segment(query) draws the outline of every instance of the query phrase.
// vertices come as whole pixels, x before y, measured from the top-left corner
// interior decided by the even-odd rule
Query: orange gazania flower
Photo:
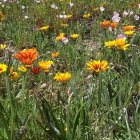
[[[94,13],[95,12],[99,10],[99,8],[93,8]]]
[[[130,31],[134,28],[136,27],[134,26],[124,26],[123,29],[125,31]]]
[[[12,66],[10,69],[10,80],[14,80],[18,78],[19,78],[19,74],[20,73],[16,72],[13,71],[14,67]]]
[[[124,50],[124,51],[128,49],[128,46],[130,46],[130,44],[125,44],[128,42],[124,39],[117,39],[116,38],[115,43],[119,50]]]
[[[113,29],[117,27],[119,23],[117,22],[110,22],[110,25],[109,26]]]
[[[57,58],[59,56],[60,52],[54,52],[52,54],[51,52],[51,56],[54,58]]]
[[[123,39],[116,39],[115,42],[116,46],[120,47],[126,44],[128,42],[126,40],[122,38]]]
[[[38,56],[38,52],[37,52],[36,48],[32,48],[30,49],[26,49],[21,51],[14,55],[19,61],[23,63],[26,67],[30,67],[31,64],[36,60]]]
[[[106,28],[107,27],[110,25],[110,21],[102,21],[104,22],[100,22],[100,24],[101,26]]]
[[[0,22],[4,20],[5,18],[4,14],[0,11]]]

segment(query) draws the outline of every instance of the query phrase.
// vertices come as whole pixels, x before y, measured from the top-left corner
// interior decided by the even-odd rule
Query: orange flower
[[[119,50],[124,50],[124,51],[128,49],[128,46],[130,46],[130,44],[125,44],[128,42],[124,39],[117,39],[116,38],[115,43]]]
[[[117,27],[119,23],[115,22],[110,22],[110,27],[113,29]]]
[[[0,11],[0,22],[4,20],[5,18],[4,14]]]
[[[116,46],[120,47],[126,44],[128,42],[126,40],[122,38],[123,39],[116,39],[115,42]]]
[[[125,31],[130,31],[134,28],[136,27],[134,26],[124,26],[123,29]]]
[[[37,52],[36,48],[32,48],[30,49],[26,49],[21,51],[14,55],[19,61],[23,63],[26,67],[30,67],[31,64],[36,60],[38,56],[38,52]]]
[[[18,78],[19,78],[19,74],[20,73],[16,72],[13,71],[14,67],[12,66],[10,69],[10,80],[14,80]]]
[[[10,75],[10,80],[14,80],[18,78],[19,76],[18,72],[12,72]]]
[[[60,52],[54,52],[52,54],[51,52],[51,56],[54,58],[57,58],[59,56]]]
[[[95,12],[99,10],[99,8],[93,8],[94,13]]]
[[[110,25],[110,21],[102,21],[104,22],[100,22],[100,24],[101,26],[106,28],[107,27]]]

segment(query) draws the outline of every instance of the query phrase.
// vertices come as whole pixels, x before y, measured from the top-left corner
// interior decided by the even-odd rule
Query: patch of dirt
[[[92,51],[93,50],[100,48],[99,47],[99,43],[97,41],[90,39],[85,39],[87,40],[83,40],[83,45],[86,46],[87,49]]]

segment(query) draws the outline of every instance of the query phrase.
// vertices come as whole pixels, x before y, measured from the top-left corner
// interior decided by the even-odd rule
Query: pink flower
[[[124,11],[123,14],[123,16],[126,16],[130,14],[126,11]]]
[[[69,42],[68,38],[64,37],[63,36],[62,41],[65,45],[66,44]]]
[[[140,9],[140,4],[138,4],[138,9]]]
[[[132,11],[130,11],[129,14],[130,15],[134,14],[134,12]]]
[[[134,18],[135,20],[139,20],[140,18],[138,15],[135,15]]]
[[[75,5],[71,2],[69,3],[70,7],[73,7]]]
[[[106,9],[104,7],[100,7],[100,11],[102,12]]]
[[[119,16],[119,13],[115,11],[114,12],[114,16]]]
[[[28,19],[28,16],[24,16],[25,19]]]
[[[39,3],[40,3],[40,0],[34,0],[34,2]]]
[[[113,22],[119,22],[121,18],[118,16],[113,16],[112,19]]]
[[[51,8],[58,10],[59,9],[54,3],[53,5],[52,3]]]
[[[113,16],[112,19],[113,22],[119,22],[121,18],[120,19],[119,13],[115,11]]]

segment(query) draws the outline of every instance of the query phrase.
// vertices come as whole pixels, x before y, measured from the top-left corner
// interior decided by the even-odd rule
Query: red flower
[[[33,74],[39,74],[40,73],[42,69],[39,67],[33,67],[30,69]]]

